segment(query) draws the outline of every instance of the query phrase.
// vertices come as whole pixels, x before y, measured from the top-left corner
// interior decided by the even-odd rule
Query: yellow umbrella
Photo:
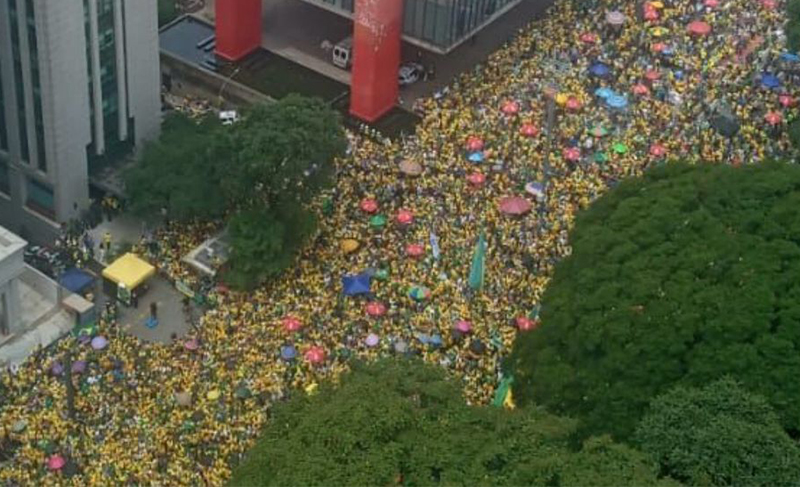
[[[214,401],[215,400],[219,399],[220,395],[220,391],[215,389],[208,392],[207,395],[208,400]]]
[[[667,28],[659,26],[658,26],[651,29],[651,34],[655,37],[661,37],[669,32]]]
[[[346,239],[342,240],[340,246],[343,253],[348,254],[357,251],[360,246],[359,241],[352,239]]]
[[[565,93],[560,93],[556,95],[556,103],[559,105],[564,105],[567,101],[569,96]]]
[[[654,2],[650,2],[650,4],[653,8],[657,9],[661,9],[665,6],[664,5],[661,1],[652,1]]]

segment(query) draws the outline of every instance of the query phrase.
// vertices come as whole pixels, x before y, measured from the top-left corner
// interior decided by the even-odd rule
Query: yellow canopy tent
[[[154,266],[136,256],[134,253],[127,253],[105,268],[102,273],[103,277],[113,282],[118,285],[122,284],[127,290],[132,290],[136,288],[146,280],[154,275],[156,270]]]

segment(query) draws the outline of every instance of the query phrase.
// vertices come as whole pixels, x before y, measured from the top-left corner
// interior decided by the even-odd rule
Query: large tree
[[[800,167],[778,163],[740,168],[675,163],[649,171],[644,177],[624,182],[579,216],[570,237],[573,253],[559,264],[542,301],[542,327],[517,339],[509,363],[516,373],[515,396],[522,404],[536,403],[580,419],[582,435],[610,432],[618,439],[629,437],[651,399],[676,384],[701,385],[729,374],[769,400],[787,430],[798,431],[800,421],[800,319]]]
[[[441,369],[416,361],[385,360],[369,365],[358,364],[336,384],[324,383],[315,396],[299,395],[275,407],[273,415],[257,444],[235,471],[231,486],[352,485],[543,485],[669,485],[657,479],[655,466],[643,454],[605,439],[590,440],[586,448],[576,453],[568,447],[575,422],[549,415],[538,409],[508,412],[495,408],[466,406],[457,383],[446,379]]]
[[[210,116],[196,122],[181,114],[172,114],[164,121],[160,138],[155,142],[146,146],[140,159],[125,175],[126,194],[131,211],[137,216],[150,219],[161,215],[164,209],[169,218],[178,220],[201,219],[213,219],[222,215],[226,207],[226,201],[219,182],[225,171],[219,160],[225,156],[217,147],[217,139],[222,128],[217,120]]]
[[[731,379],[722,379],[701,389],[677,387],[656,398],[637,429],[635,438],[642,450],[652,455],[661,465],[664,472],[690,485],[738,486],[782,486],[797,485],[800,480],[800,447],[783,430],[775,413],[764,398],[749,393]]]

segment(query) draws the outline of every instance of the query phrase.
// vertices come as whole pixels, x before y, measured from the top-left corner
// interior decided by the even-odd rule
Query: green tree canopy
[[[171,114],[164,121],[160,138],[155,142],[145,146],[141,159],[125,175],[126,194],[131,211],[137,216],[150,219],[160,215],[164,208],[169,218],[178,220],[201,219],[213,219],[221,216],[226,209],[226,200],[218,183],[224,172],[215,143],[222,127],[212,115],[196,122],[181,114]]]
[[[730,374],[749,389],[765,396],[778,413],[784,427],[797,432],[800,422],[800,319],[800,167],[777,163],[739,168],[719,165],[689,165],[677,163],[650,170],[644,177],[623,182],[578,217],[571,238],[573,253],[559,264],[542,300],[542,327],[517,339],[509,363],[516,377],[514,392],[519,404],[536,403],[580,419],[582,436],[609,432],[619,439],[629,437],[651,399],[676,384],[701,385]]]
[[[747,392],[731,379],[723,379],[701,389],[677,387],[656,398],[638,428],[635,437],[642,450],[652,455],[661,465],[664,472],[690,485],[736,486],[788,486],[800,483],[800,447],[783,431],[777,416],[764,398]]]
[[[567,446],[574,427],[574,421],[552,416],[538,409],[508,412],[495,408],[466,406],[457,383],[446,379],[441,369],[415,361],[383,360],[371,365],[355,364],[354,371],[343,376],[339,384],[325,383],[314,396],[301,395],[275,406],[274,413],[257,444],[235,471],[231,486],[354,485],[554,485],[667,485],[672,483],[657,480],[655,465],[643,454],[612,442],[607,438],[589,440],[585,449],[575,454]]]

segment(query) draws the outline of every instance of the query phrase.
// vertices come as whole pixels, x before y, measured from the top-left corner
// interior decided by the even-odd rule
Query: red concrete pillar
[[[398,96],[398,71],[400,64],[403,9],[403,0],[356,0],[354,20],[353,59],[350,114],[369,122],[375,121],[394,107]]]
[[[216,39],[216,55],[231,61],[239,60],[249,54],[260,46],[261,42],[262,18],[262,0],[216,0],[215,7]]]

